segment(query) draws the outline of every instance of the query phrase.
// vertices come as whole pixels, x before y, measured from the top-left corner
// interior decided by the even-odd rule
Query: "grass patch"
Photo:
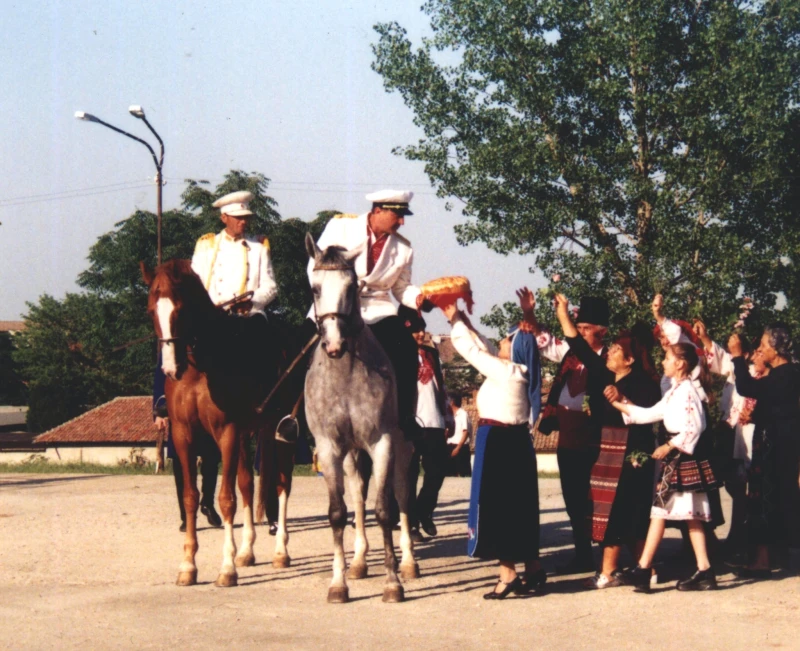
[[[33,461],[35,462],[12,463],[0,463],[0,473],[57,474],[92,474],[115,475],[146,475],[155,473],[155,465],[151,463],[141,466],[126,465],[122,466],[114,466],[99,464],[73,462],[61,463],[53,463],[45,461]]]
[[[110,475],[155,475],[155,467],[153,463],[142,465],[129,465],[116,466],[88,463],[70,462],[66,463],[35,460],[30,462],[12,463],[0,463],[0,473],[27,474],[87,474]],[[304,477],[317,476],[312,470],[311,464],[299,464],[294,466],[293,477]],[[550,472],[538,472],[539,479],[552,479],[559,478],[559,474]],[[171,461],[167,460],[167,467],[159,474],[166,475],[172,475]]]

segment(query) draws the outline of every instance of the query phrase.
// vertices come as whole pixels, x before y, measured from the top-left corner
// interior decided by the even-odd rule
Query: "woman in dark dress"
[[[755,427],[748,490],[748,507],[747,524],[748,542],[753,548],[754,553],[751,564],[736,573],[743,578],[770,578],[769,546],[773,545],[784,552],[787,547],[800,549],[800,366],[795,363],[789,328],[782,324],[774,324],[765,330],[758,350],[772,370],[766,377],[755,379],[749,374],[738,334],[730,337],[728,347],[734,363],[737,393],[757,400],[752,416]]]
[[[591,536],[603,549],[602,570],[587,582],[587,587],[602,588],[622,585],[618,573],[619,558],[623,543],[630,545],[637,559],[648,532],[654,484],[655,465],[651,458],[638,469],[625,459],[634,449],[650,454],[656,449],[652,425],[624,425],[622,414],[606,400],[602,416],[601,449],[597,462],[593,466],[590,484],[592,508]],[[636,335],[624,333],[617,337],[609,348],[606,360],[593,352],[580,335],[569,317],[567,298],[558,295],[556,311],[568,344],[596,381],[590,381],[590,385],[612,386],[631,403],[645,407],[655,405],[661,398],[657,375],[648,354],[653,341],[648,328],[636,328]]]

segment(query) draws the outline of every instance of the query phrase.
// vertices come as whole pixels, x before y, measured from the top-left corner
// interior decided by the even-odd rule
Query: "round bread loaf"
[[[460,298],[464,300],[469,313],[472,314],[473,301],[471,288],[469,280],[463,276],[446,276],[427,282],[420,288],[421,292],[425,298],[438,307],[442,307],[453,303]]]

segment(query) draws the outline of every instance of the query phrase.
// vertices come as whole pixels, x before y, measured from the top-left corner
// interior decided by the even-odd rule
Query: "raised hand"
[[[728,351],[732,357],[738,357],[742,356],[742,346],[741,339],[739,335],[734,333],[730,337],[728,341]]]
[[[454,318],[458,312],[457,303],[453,301],[453,303],[441,306],[441,308],[448,321],[452,323]]]
[[[692,328],[694,332],[703,343],[706,348],[711,348],[712,341],[707,332],[707,329],[705,325],[702,320],[698,319],[694,321]]]
[[[533,293],[528,287],[524,287],[515,291],[519,300],[520,306],[524,314],[525,313],[533,312],[535,305],[535,298]]]
[[[664,320],[663,310],[664,300],[662,294],[656,294],[652,302],[651,307],[653,315],[655,319],[659,323]]]

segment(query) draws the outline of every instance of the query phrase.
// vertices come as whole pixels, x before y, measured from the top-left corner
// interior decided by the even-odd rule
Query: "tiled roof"
[[[0,332],[21,331],[25,329],[25,321],[4,321],[0,320]]]
[[[152,396],[134,396],[132,397],[118,397],[36,437],[35,444],[45,443],[51,446],[77,444],[99,445],[108,444],[129,444],[150,445],[156,442],[156,430],[153,424],[152,409]]]

